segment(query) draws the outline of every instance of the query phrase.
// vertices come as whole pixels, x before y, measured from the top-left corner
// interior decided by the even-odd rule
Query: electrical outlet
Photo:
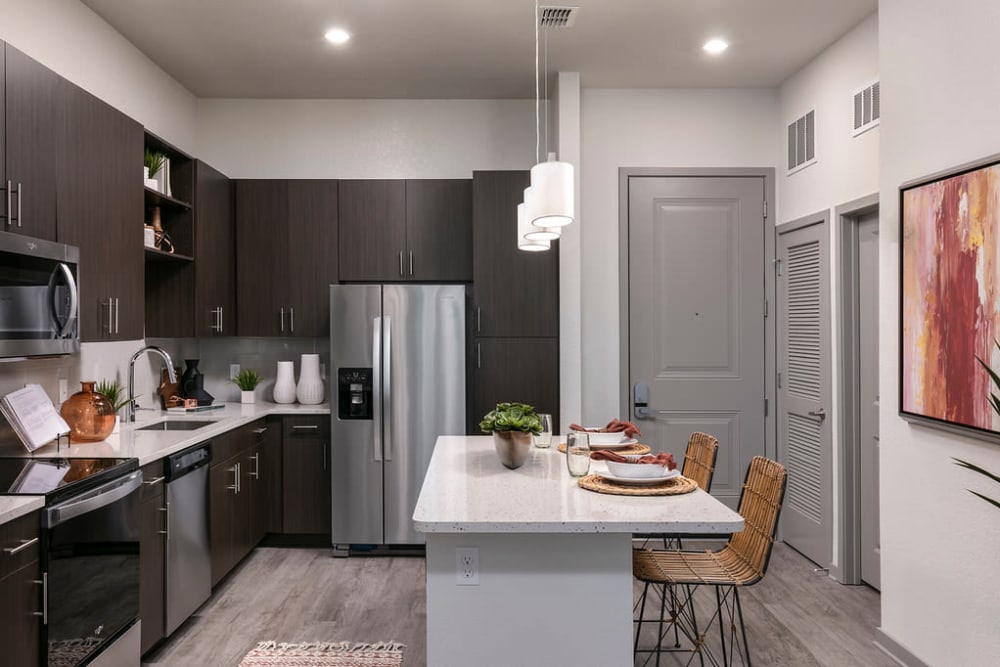
[[[64,378],[60,378],[58,382],[58,399],[60,404],[66,401],[68,397],[68,381]]]
[[[230,364],[229,369],[230,379],[236,377],[240,372],[240,364]]]
[[[479,552],[477,547],[456,548],[456,584],[462,586],[479,586]]]

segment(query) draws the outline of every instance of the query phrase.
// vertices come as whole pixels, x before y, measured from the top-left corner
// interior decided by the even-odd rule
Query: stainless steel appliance
[[[166,457],[166,479],[167,509],[165,619],[166,635],[170,635],[211,596],[211,569],[208,496],[209,464],[212,460],[210,443],[203,443]]]
[[[77,284],[79,265],[79,250],[75,247],[7,232],[0,232],[0,357],[22,357],[73,354],[79,351],[78,305],[79,299]]]
[[[142,477],[135,459],[0,459],[0,495],[44,495],[45,507],[41,512],[42,629],[41,664],[55,666],[122,664],[138,665],[140,656],[139,640],[140,492]]]
[[[424,543],[423,535],[413,530],[412,515],[437,436],[465,433],[465,309],[466,293],[463,285],[332,285],[331,290],[331,395],[332,542],[340,555],[351,545],[408,545]]]

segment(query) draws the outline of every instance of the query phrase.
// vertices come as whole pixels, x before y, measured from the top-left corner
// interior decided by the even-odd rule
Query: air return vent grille
[[[875,82],[856,92],[853,97],[853,135],[857,136],[878,125],[880,117],[880,82]]]
[[[579,11],[579,7],[561,6],[541,6],[539,9],[539,26],[545,28],[569,28],[574,26]]]
[[[815,161],[815,108],[792,123],[788,125],[788,172],[791,173],[807,166]]]

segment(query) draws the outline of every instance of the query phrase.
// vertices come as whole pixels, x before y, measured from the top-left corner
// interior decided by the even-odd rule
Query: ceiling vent
[[[876,81],[856,92],[853,97],[853,136],[857,136],[878,125],[880,117],[880,82]]]
[[[802,169],[816,161],[815,150],[815,108],[788,125],[788,174],[793,173]]]
[[[561,6],[539,6],[539,26],[543,28],[569,28],[574,26],[579,12],[579,7]]]

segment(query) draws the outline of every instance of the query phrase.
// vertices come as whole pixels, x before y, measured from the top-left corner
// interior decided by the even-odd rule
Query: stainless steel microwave
[[[79,266],[79,251],[77,247],[0,231],[0,358],[65,355],[79,352],[79,295],[77,285]]]

